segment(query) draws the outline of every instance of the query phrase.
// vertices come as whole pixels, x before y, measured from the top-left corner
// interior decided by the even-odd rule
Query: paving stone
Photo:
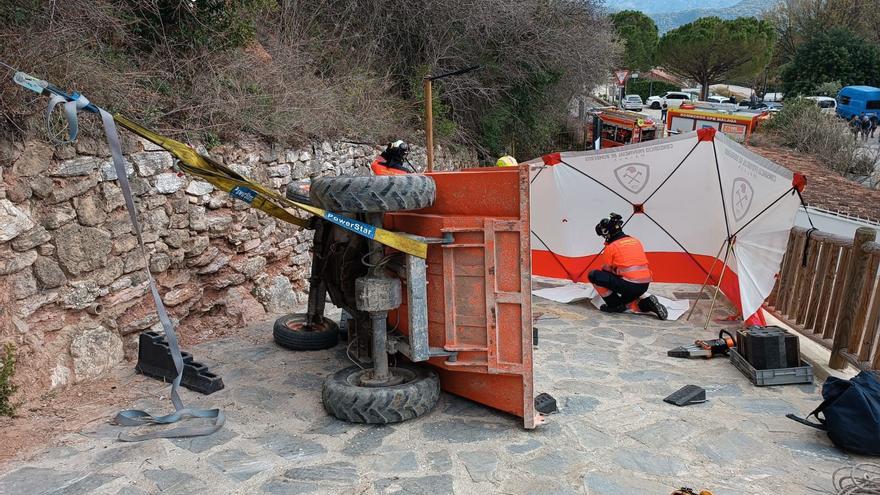
[[[287,470],[283,475],[289,479],[303,481],[311,481],[323,483],[338,483],[349,485],[354,484],[358,478],[357,468],[354,464],[346,462],[335,462],[307,467],[300,467]]]
[[[604,447],[615,444],[610,436],[594,426],[581,422],[566,425],[573,433],[580,446],[584,449],[590,450]]]
[[[463,452],[458,453],[458,457],[463,463],[471,478],[474,482],[495,481],[499,461],[495,452],[486,450],[481,451]]]
[[[583,364],[611,367],[618,367],[620,364],[620,357],[618,352],[609,350],[597,349],[592,349],[589,351],[583,353]]]
[[[30,467],[24,467],[11,472],[0,478],[0,493],[39,495],[51,493],[59,488],[73,484],[81,478],[81,474],[60,471],[53,469]]]
[[[742,400],[737,402],[737,405],[746,412],[765,415],[778,415],[783,416],[789,413],[798,411],[798,409],[790,403],[780,399],[747,397],[743,397]]]
[[[555,476],[560,476],[567,472],[577,461],[577,457],[557,451],[553,451],[539,456],[526,462],[522,463],[523,470],[533,475],[546,476],[550,477]]]
[[[752,438],[742,431],[738,431],[728,430],[727,432],[719,434],[707,434],[701,437],[701,441],[697,442],[697,450],[706,457],[719,464],[723,465],[753,458],[757,452],[765,451],[764,444]]]
[[[273,495],[292,495],[314,493],[320,489],[320,485],[316,483],[294,481],[284,478],[278,478],[267,481],[261,488],[262,493]]]
[[[229,477],[238,481],[244,481],[254,476],[259,473],[271,469],[274,463],[239,449],[232,450],[221,450],[207,457],[207,462],[215,467]]]
[[[429,423],[425,423],[422,427],[422,432],[426,439],[443,442],[454,443],[469,443],[478,442],[501,437],[510,425],[503,426],[498,424],[479,421],[465,420],[445,420]]]
[[[452,468],[452,460],[448,451],[437,451],[426,454],[428,461],[428,470],[433,472],[444,473],[450,471]]]
[[[667,382],[683,378],[681,375],[662,370],[638,370],[618,374],[618,377],[622,380],[626,382],[662,381]]]
[[[392,478],[379,480],[374,483],[374,488],[378,495],[453,495],[453,478],[449,475],[438,475],[415,478]]]
[[[702,385],[707,394],[707,398],[711,399],[713,397],[741,397],[743,394],[743,389],[738,384],[732,383],[728,383],[724,384]]]
[[[626,471],[635,471],[651,475],[660,476],[678,476],[683,475],[688,472],[688,466],[677,456],[674,457],[669,455],[660,454],[645,450],[625,448],[617,448],[612,461]]]
[[[151,495],[150,493],[139,488],[132,486],[128,486],[130,487],[125,487],[117,491],[115,495]]]
[[[560,410],[562,414],[569,415],[579,415],[594,411],[601,401],[593,397],[580,395],[575,396],[570,396],[563,399],[563,404]]]
[[[595,336],[607,338],[617,340],[623,340],[624,336],[623,332],[607,327],[598,327],[590,330],[590,334]]]
[[[542,446],[543,444],[537,440],[533,439],[530,439],[525,442],[520,444],[513,444],[507,445],[506,450],[511,453],[518,454],[522,454],[530,452],[535,450]]]
[[[583,485],[586,492],[590,495],[629,495],[640,494],[651,495],[655,494],[659,495],[668,493],[672,491],[670,487],[651,481],[633,477],[625,473],[615,473],[609,474],[594,471],[584,475],[583,480]]]
[[[305,459],[313,457],[327,452],[324,446],[314,441],[303,438],[301,435],[296,435],[286,431],[280,431],[274,428],[265,435],[255,440],[257,442],[284,459],[288,460]]]
[[[197,437],[169,439],[168,441],[176,446],[197,454],[204,452],[214,447],[225,444],[239,435],[227,426],[210,435]]]
[[[828,441],[824,443],[818,439],[814,441],[798,438],[791,438],[779,443],[797,454],[802,454],[829,458],[838,461],[844,461],[850,458],[846,453],[836,448]]]
[[[418,470],[418,462],[413,451],[407,451],[408,446],[400,446],[390,452],[386,452],[372,456],[373,459],[371,472],[387,472],[392,473],[409,472]]]
[[[382,445],[384,438],[395,431],[393,427],[387,426],[369,426],[365,429],[357,434],[346,442],[345,446],[342,450],[343,453],[350,455],[358,455],[374,451]]]
[[[143,472],[144,477],[153,482],[158,490],[164,495],[168,494],[173,495],[188,495],[194,493],[200,493],[207,490],[207,486],[205,482],[175,468],[166,468],[164,469],[157,469],[147,470]]]
[[[628,436],[651,448],[662,449],[670,445],[674,445],[679,444],[694,433],[694,427],[682,421],[674,420],[670,421],[666,420],[627,433]]]
[[[326,416],[317,420],[308,428],[307,433],[321,434],[322,435],[337,436],[358,427],[356,424],[342,421],[330,416]]]
[[[90,473],[74,482],[49,492],[49,495],[90,495],[96,490],[102,486],[118,478],[117,476],[108,474]]]

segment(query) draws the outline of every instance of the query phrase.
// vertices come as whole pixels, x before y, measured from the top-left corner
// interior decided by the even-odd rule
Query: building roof
[[[802,196],[808,205],[831,211],[862,218],[880,223],[880,191],[871,189],[844,177],[822,165],[818,158],[780,146],[762,146],[760,147],[748,147],[753,151],[790,170],[804,174],[807,178],[807,185]]]

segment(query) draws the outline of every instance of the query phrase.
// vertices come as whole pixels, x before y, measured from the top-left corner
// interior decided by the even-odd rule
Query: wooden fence
[[[866,228],[859,228],[853,240],[818,231],[796,228],[791,231],[788,245],[776,285],[768,298],[767,309],[803,334],[832,350],[829,366],[841,370],[848,362],[862,369],[880,369],[880,330],[880,290],[878,286],[880,259],[880,244],[875,242],[876,231]]]

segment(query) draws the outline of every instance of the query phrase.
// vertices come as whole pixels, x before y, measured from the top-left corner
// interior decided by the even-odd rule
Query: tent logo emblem
[[[647,184],[649,177],[649,169],[647,165],[639,163],[631,163],[620,166],[615,170],[615,176],[620,184],[629,191],[636,194],[642,191]]]
[[[736,221],[742,220],[749,211],[751,206],[754,193],[752,186],[745,178],[736,178],[733,182],[732,196],[734,217]]]

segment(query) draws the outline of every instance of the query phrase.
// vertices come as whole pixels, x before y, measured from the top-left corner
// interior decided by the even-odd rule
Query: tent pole
[[[694,311],[697,304],[701,298],[704,291],[711,277],[712,270],[714,270],[714,267],[717,263],[719,257],[726,244],[728,243],[728,240],[725,240],[720,247],[707,274],[707,276],[702,285],[697,297],[686,318],[686,321],[689,321]]]
[[[727,263],[728,257],[732,249],[732,242],[728,241],[728,246],[719,278],[718,284],[711,303],[709,311],[707,315],[707,320],[703,330],[707,330],[711,321],[711,318],[721,285],[725,271],[727,267]]]

